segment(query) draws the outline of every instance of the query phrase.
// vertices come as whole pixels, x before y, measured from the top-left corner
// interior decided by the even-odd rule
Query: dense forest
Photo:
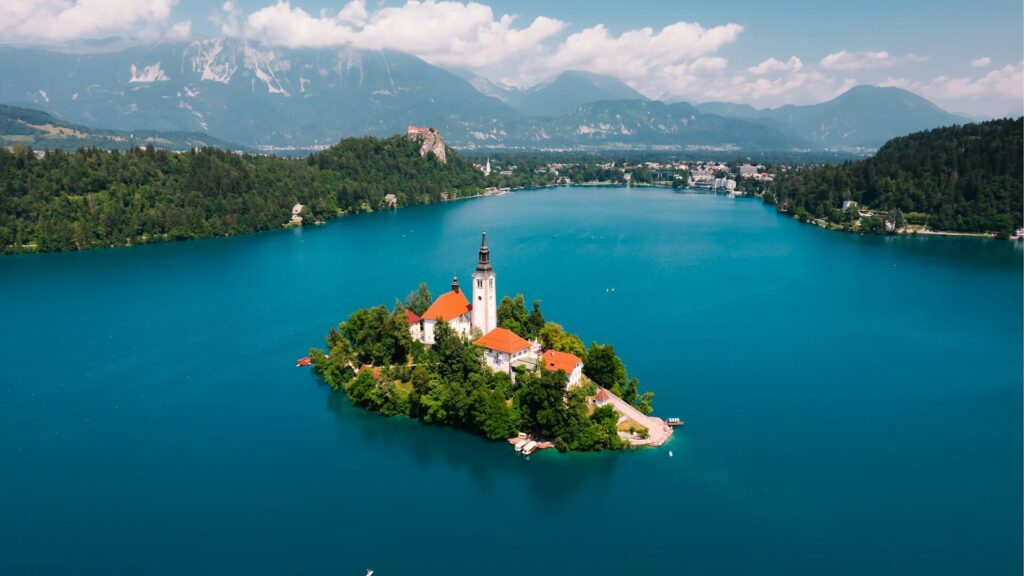
[[[399,207],[480,193],[488,183],[479,170],[448,148],[446,165],[431,155],[420,157],[419,144],[401,136],[382,139],[368,137],[346,139],[326,150],[301,159],[239,154],[208,148],[178,154],[148,147],[121,152],[89,148],[70,153],[56,149],[39,158],[30,148],[0,149],[0,248],[2,252],[70,250],[248,233],[280,227],[289,221],[294,203],[304,204],[303,217],[308,221],[321,221],[345,213],[368,211],[386,207],[385,194],[395,194]]]
[[[857,202],[860,210],[883,210],[898,228],[905,224],[925,225],[932,230],[971,232],[995,232],[1005,237],[1022,224],[1023,170],[1022,130],[1024,119],[1018,118],[942,128],[916,133],[888,141],[873,158],[838,165],[807,168],[792,173],[779,181],[776,196],[766,195],[766,199],[776,202],[780,209],[805,219],[818,218],[849,227],[858,216],[842,209],[844,200]],[[884,223],[877,216],[869,221],[873,231],[885,231]]]
[[[510,374],[488,370],[482,360],[483,350],[451,329],[444,321],[435,324],[435,345],[428,347],[411,338],[404,304],[397,304],[391,312],[382,306],[358,310],[326,336],[327,350],[311,349],[312,363],[335,393],[344,393],[355,405],[387,415],[404,415],[427,423],[454,426],[496,441],[514,436],[521,431],[552,440],[559,451],[618,449],[628,445],[619,436],[618,414],[609,406],[590,408],[587,398],[595,394],[598,383],[650,414],[653,393],[639,393],[637,378],[631,378],[611,345],[594,344],[585,349],[580,338],[565,331],[560,325],[545,321],[537,302],[528,314],[522,295],[504,299],[498,312],[499,325],[529,338],[539,338],[545,348],[578,354],[584,361],[585,383],[566,391],[566,372],[518,366],[513,380]],[[421,308],[432,299],[424,285],[406,299],[410,310]]]

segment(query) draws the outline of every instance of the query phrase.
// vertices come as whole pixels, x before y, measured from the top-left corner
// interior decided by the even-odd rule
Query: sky
[[[183,39],[198,35],[237,37],[285,47],[350,47],[407,51],[437,66],[471,71],[493,81],[526,88],[570,69],[613,75],[647,96],[672,101],[735,101],[762,107],[822,102],[857,84],[896,86],[918,93],[949,111],[987,117],[1024,114],[1024,4],[1019,0],[926,1],[920,0],[863,0],[843,3],[799,0],[727,1],[483,0],[476,2],[421,0],[230,0],[224,3],[195,0],[1,0],[0,5],[0,43],[50,44],[110,36]]]

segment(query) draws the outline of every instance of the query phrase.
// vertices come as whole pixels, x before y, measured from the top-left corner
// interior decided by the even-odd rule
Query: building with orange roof
[[[582,376],[583,362],[580,358],[573,354],[554,350],[547,350],[541,354],[541,365],[544,369],[552,371],[562,370],[568,375],[568,382],[567,387],[571,388],[580,384]]]
[[[457,277],[454,277],[450,291],[440,295],[422,316],[420,324],[420,341],[432,345],[434,341],[434,328],[437,322],[445,322],[456,332],[464,336],[470,336],[472,329],[472,307],[459,285]],[[415,331],[412,331],[415,338]]]
[[[530,342],[507,329],[498,327],[492,330],[473,343],[485,349],[484,358],[486,365],[495,371],[511,372],[512,367],[518,363],[533,363],[536,358]]]
[[[458,333],[467,337],[473,334],[487,334],[497,327],[496,309],[497,305],[496,290],[496,276],[491,264],[485,229],[482,236],[477,265],[472,277],[472,302],[467,298],[467,294],[460,288],[457,276],[452,281],[452,290],[439,296],[416,322],[410,315],[410,331],[414,339],[429,345],[434,344],[434,327],[438,321],[445,322]]]

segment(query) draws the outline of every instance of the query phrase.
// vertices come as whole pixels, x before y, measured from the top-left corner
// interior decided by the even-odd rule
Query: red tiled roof
[[[530,343],[513,332],[504,328],[495,328],[474,342],[478,346],[510,354],[529,348]]]
[[[406,309],[405,312],[409,325],[414,324],[420,321],[421,317],[415,314],[413,311]]]
[[[463,292],[461,290],[457,292],[450,291],[438,297],[422,316],[425,319],[450,321],[470,311],[471,307]]]
[[[603,388],[599,390],[596,396],[596,400],[600,402],[606,402],[610,400],[610,394]]]
[[[573,372],[577,364],[583,363],[581,359],[573,354],[553,350],[549,350],[544,352],[542,356],[544,368],[553,371],[562,370],[569,374]]]

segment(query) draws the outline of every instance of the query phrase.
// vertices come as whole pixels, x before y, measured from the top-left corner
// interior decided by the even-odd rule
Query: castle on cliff
[[[433,153],[440,162],[446,164],[446,146],[444,141],[439,132],[435,128],[421,127],[410,124],[407,129],[407,139],[421,142],[420,155],[425,158],[428,153]]]

